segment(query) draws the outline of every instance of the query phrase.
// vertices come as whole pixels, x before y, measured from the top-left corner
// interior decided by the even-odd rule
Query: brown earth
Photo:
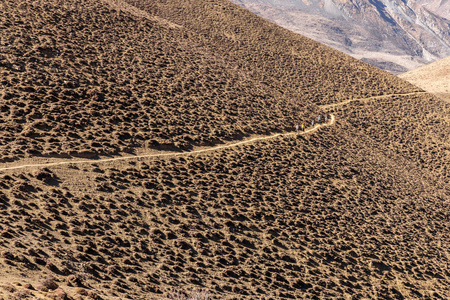
[[[450,57],[447,58],[400,75],[399,77],[427,91],[436,95],[442,99],[450,102]]]
[[[33,156],[90,157],[123,153],[145,148],[160,149],[188,149],[193,145],[206,145],[250,135],[290,130],[295,123],[316,113],[314,103],[332,102],[337,99],[368,96],[418,90],[415,87],[310,40],[268,23],[237,7],[227,12],[221,10],[231,6],[227,2],[212,4],[196,3],[182,14],[193,21],[200,10],[203,19],[191,25],[177,20],[163,22],[112,9],[109,5],[92,1],[54,1],[24,1],[17,10],[16,1],[3,1],[0,13],[0,100],[0,159],[5,162]],[[221,11],[224,26],[233,25],[228,29],[217,24],[216,11]],[[170,3],[174,9],[187,9],[188,3]],[[152,12],[158,4],[150,2],[147,9]],[[167,19],[162,12],[157,20]]]
[[[329,119],[320,124],[318,123],[312,127],[306,128],[302,130],[295,131],[288,133],[282,133],[265,136],[259,136],[253,137],[240,141],[232,141],[232,142],[212,147],[197,147],[192,150],[187,152],[171,151],[156,151],[156,153],[125,156],[118,156],[111,158],[101,158],[94,160],[86,160],[72,159],[68,160],[62,159],[38,159],[22,160],[18,163],[8,164],[0,169],[0,171],[14,170],[39,167],[39,168],[43,168],[55,166],[68,165],[72,166],[80,164],[93,163],[113,162],[127,160],[136,160],[144,158],[170,158],[180,156],[192,155],[220,150],[260,141],[273,139],[280,136],[287,137],[287,136],[308,134],[317,130],[321,127],[334,125],[335,119],[334,115],[329,115]],[[328,116],[324,116],[324,118],[328,118]]]
[[[134,1],[109,3],[53,1],[0,2],[2,97],[0,146],[4,160],[0,165],[0,299],[166,299],[180,291],[207,290],[213,299],[350,299],[446,299],[450,297],[449,209],[450,201],[450,105],[396,77],[275,26],[226,1]],[[296,124],[314,119],[320,114],[334,115],[333,122],[305,134],[291,134]],[[61,52],[52,55],[31,46],[41,37]],[[24,167],[32,162],[57,164]],[[34,133],[26,137],[22,128],[31,128]],[[122,153],[129,150],[144,157]],[[247,141],[257,134],[258,140]]]
[[[36,287],[51,274],[64,292],[73,297],[90,293],[102,298],[154,299],[167,297],[173,289],[207,288],[217,298],[251,299],[271,297],[290,298],[294,297],[336,299],[348,295],[366,298],[446,298],[450,296],[448,240],[449,184],[448,163],[450,153],[448,135],[450,120],[440,114],[450,108],[427,94],[413,96],[395,96],[369,101],[356,101],[335,107],[336,124],[304,136],[283,137],[196,155],[163,159],[145,159],[41,168],[5,171],[2,182],[3,235],[1,279],[13,275],[20,284],[4,285],[6,291],[38,293],[22,287],[29,283]],[[416,128],[419,116],[426,116],[422,127]]]

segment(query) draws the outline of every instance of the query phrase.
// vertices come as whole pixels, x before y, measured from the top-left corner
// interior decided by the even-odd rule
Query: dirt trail
[[[186,152],[174,153],[175,152],[154,154],[137,155],[120,157],[94,160],[71,160],[67,161],[50,163],[34,164],[30,164],[15,166],[0,168],[0,171],[5,171],[10,170],[21,169],[31,167],[45,167],[65,165],[76,164],[109,162],[114,161],[134,159],[145,158],[170,157],[191,155],[223,149],[235,147],[241,145],[264,140],[272,139],[281,136],[303,135],[311,132],[315,131],[321,127],[326,126],[330,126],[335,123],[335,119],[334,115],[331,115],[330,120],[327,124],[317,125],[302,132],[281,133],[267,136],[263,137],[258,137],[234,143],[223,145],[221,145],[203,149]]]
[[[113,158],[86,160],[72,160],[49,163],[33,164],[29,164],[0,168],[0,171],[3,171],[21,169],[31,167],[47,167],[73,164],[94,163],[108,162],[133,159],[148,158],[167,157],[184,156],[197,154],[229,148],[258,141],[269,140],[281,136],[290,136],[298,134],[303,135],[314,131],[323,126],[329,126],[335,124],[335,116],[331,114],[330,122],[326,124],[318,125],[299,133],[295,132],[282,134],[282,133],[262,137],[258,137],[234,143],[226,144],[203,149],[195,150],[187,152],[182,152],[176,153],[172,152],[166,153],[150,154],[127,156]],[[391,94],[371,97],[367,98],[351,99],[338,103],[319,106],[320,108],[325,109],[333,108],[339,106],[345,105],[345,104],[357,101],[366,101],[395,96],[405,96],[425,93],[427,92],[412,92],[414,93],[396,94]]]
[[[379,99],[394,96],[404,96],[421,94],[428,93],[426,92],[411,92],[413,93],[397,94],[391,94],[376,96],[371,97],[367,98],[350,99],[342,102],[331,104],[318,106],[323,109],[327,109],[336,107],[344,105],[352,102],[361,101],[367,101]]]

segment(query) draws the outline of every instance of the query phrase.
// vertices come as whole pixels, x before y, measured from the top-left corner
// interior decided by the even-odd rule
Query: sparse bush
[[[14,50],[9,55],[8,61],[21,63],[20,72],[14,71],[13,62],[0,76],[0,81],[7,89],[3,94],[0,112],[0,119],[5,120],[0,131],[0,156],[10,155],[10,160],[36,156],[79,157],[93,158],[103,154],[133,153],[137,148],[172,149],[189,149],[194,146],[209,145],[254,134],[289,131],[299,122],[309,122],[317,113],[316,104],[337,102],[346,99],[413,90],[414,88],[396,78],[317,43],[264,21],[237,7],[219,11],[223,19],[217,23],[216,5],[202,1],[171,1],[169,6],[161,5],[156,1],[113,0],[98,2],[84,0],[63,5],[57,0],[46,1],[45,10],[39,1],[23,1],[18,12],[13,0],[8,0],[0,17],[0,21],[29,24],[39,29],[42,24],[55,22],[54,15],[61,15],[54,27],[46,26],[36,31],[20,30],[14,26],[7,26],[1,30],[4,36],[14,40]],[[219,0],[218,5],[228,7],[229,3]],[[232,24],[235,39],[229,39]],[[188,29],[179,34],[180,24]],[[36,41],[31,47],[26,46],[30,40]],[[180,10],[184,11],[182,15],[172,13]],[[95,39],[91,37],[94,31],[98,33]],[[36,139],[44,139],[37,146]],[[18,124],[29,123],[25,128]],[[30,51],[26,56],[18,54]]]
[[[46,169],[41,169],[39,170],[34,174],[35,178],[44,182],[47,183],[51,182],[51,181],[54,177],[54,176],[49,169],[45,168]]]
[[[60,286],[55,282],[55,278],[51,276],[48,276],[50,277],[46,277],[42,282],[41,280],[41,285],[45,287],[46,289],[51,290],[55,290]]]
[[[209,291],[205,290],[201,290],[193,289],[192,291],[185,293],[187,292],[179,291],[173,292],[169,295],[168,299],[175,300],[209,300],[211,299],[211,295]]]

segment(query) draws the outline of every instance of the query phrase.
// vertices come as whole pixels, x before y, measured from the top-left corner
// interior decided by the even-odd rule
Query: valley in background
[[[233,0],[233,2],[246,8],[268,20],[293,31],[306,36],[394,74],[400,74],[449,56],[450,52],[450,15],[446,14],[445,8],[449,2],[430,2],[429,5],[435,8],[442,4],[437,15],[422,5],[427,5],[422,1],[400,1],[386,0],[368,1],[364,0],[354,1],[320,1],[284,0],[280,1],[264,0]]]

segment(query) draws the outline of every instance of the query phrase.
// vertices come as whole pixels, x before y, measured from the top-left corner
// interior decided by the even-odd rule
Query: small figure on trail
[[[319,115],[317,119],[319,124],[321,124],[322,119],[320,115]]]
[[[302,122],[301,127],[301,128],[304,133],[305,129],[305,126]]]
[[[325,123],[327,123],[328,119],[327,114],[325,117]]]
[[[296,132],[300,131],[299,130],[299,125],[297,123],[295,127],[296,127]]]
[[[311,123],[312,127],[314,127],[314,119]]]

